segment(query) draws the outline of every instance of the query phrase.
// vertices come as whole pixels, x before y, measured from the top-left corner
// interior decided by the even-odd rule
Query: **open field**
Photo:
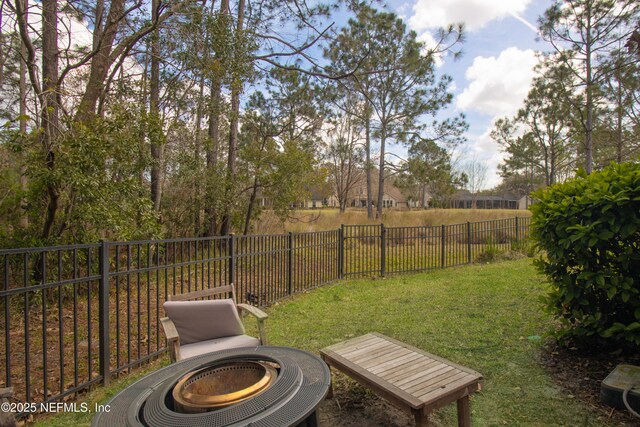
[[[325,346],[372,331],[377,331],[479,371],[485,378],[483,390],[472,398],[472,421],[477,426],[515,425],[528,426],[605,426],[624,425],[589,407],[560,390],[539,362],[545,332],[553,325],[550,317],[542,312],[538,299],[546,290],[546,283],[533,269],[530,258],[511,261],[387,278],[350,280],[335,283],[276,304],[267,309],[270,315],[267,325],[271,344],[302,348],[316,353]],[[375,397],[352,381],[339,374],[335,379],[335,398],[324,402],[320,410],[321,424],[329,426],[411,426],[412,419]],[[41,425],[54,426],[89,425],[91,414],[65,414],[46,419]],[[107,389],[99,388],[80,401],[105,403],[113,394],[133,380],[129,377]],[[435,426],[455,425],[455,404],[436,412]]]
[[[289,219],[284,224],[270,211],[265,211],[256,223],[252,234],[264,234],[288,232],[306,232],[328,230],[335,230],[343,224],[347,225],[360,224],[378,224],[382,222],[389,227],[412,226],[427,226],[455,224],[470,222],[476,222],[496,219],[520,217],[531,217],[531,212],[527,210],[515,210],[499,209],[491,210],[469,209],[437,209],[402,211],[396,210],[385,210],[381,220],[368,221],[366,209],[348,209],[345,213],[341,214],[338,209],[309,209],[292,211]]]

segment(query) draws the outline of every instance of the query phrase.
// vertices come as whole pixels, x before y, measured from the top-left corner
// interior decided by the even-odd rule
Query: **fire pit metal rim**
[[[220,408],[241,402],[245,400],[256,396],[267,389],[277,377],[277,372],[275,368],[260,360],[251,360],[232,358],[232,359],[215,363],[202,368],[194,369],[183,375],[173,389],[173,397],[175,402],[185,410],[197,409],[202,410]],[[222,394],[213,395],[207,394],[201,394],[188,391],[188,386],[195,381],[198,381],[197,377],[208,371],[214,371],[218,369],[232,368],[236,365],[238,370],[252,365],[257,365],[264,371],[264,375],[256,382],[249,386],[233,392]],[[252,367],[248,369],[256,369]]]
[[[138,426],[169,425],[188,427],[203,426],[245,426],[249,423],[259,426],[293,426],[315,413],[316,407],[328,391],[330,383],[330,373],[328,367],[318,356],[303,350],[288,347],[262,346],[253,348],[239,348],[212,353],[185,360],[165,367],[147,376],[126,388],[111,399],[112,411],[98,414],[92,419],[92,426],[110,427],[116,425]],[[185,371],[175,372],[181,368],[196,370],[231,358],[235,359],[264,360],[274,362],[281,366],[281,372],[269,389],[255,398],[211,412],[205,412],[193,414],[182,414],[173,411],[169,401],[171,390]],[[279,407],[275,410],[266,410],[266,401]]]

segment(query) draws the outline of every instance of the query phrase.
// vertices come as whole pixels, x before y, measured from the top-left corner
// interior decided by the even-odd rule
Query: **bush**
[[[573,180],[547,188],[533,195],[537,201],[532,207],[532,235],[545,255],[536,262],[540,270],[547,275],[551,283],[551,290],[546,300],[548,309],[562,322],[558,336],[563,343],[585,348],[634,350],[640,343],[640,165],[632,163],[612,165],[588,176],[582,172]]]

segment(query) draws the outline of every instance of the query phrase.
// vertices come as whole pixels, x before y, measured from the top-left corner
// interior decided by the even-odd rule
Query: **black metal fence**
[[[0,352],[4,366],[0,375],[0,387],[14,387],[16,399],[23,402],[44,402],[59,401],[96,383],[108,383],[113,376],[124,373],[166,351],[164,338],[159,326],[163,303],[169,295],[235,283],[239,301],[265,307],[288,296],[346,277],[382,275],[431,270],[471,263],[488,251],[507,250],[526,241],[529,230],[529,218],[512,218],[501,220],[430,227],[386,227],[382,225],[344,225],[338,230],[297,234],[236,236],[148,241],[118,242],[37,248],[0,250]]]

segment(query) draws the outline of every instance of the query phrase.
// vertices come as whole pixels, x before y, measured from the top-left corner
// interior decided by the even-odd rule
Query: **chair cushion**
[[[186,301],[166,301],[163,306],[166,314],[174,323],[179,335],[181,345],[244,334],[244,329],[235,304],[232,299],[222,299],[218,300]]]
[[[245,335],[237,335],[239,336],[234,336],[215,339],[185,345],[180,347],[180,360],[215,351],[241,347],[257,347],[260,343],[259,339]]]

